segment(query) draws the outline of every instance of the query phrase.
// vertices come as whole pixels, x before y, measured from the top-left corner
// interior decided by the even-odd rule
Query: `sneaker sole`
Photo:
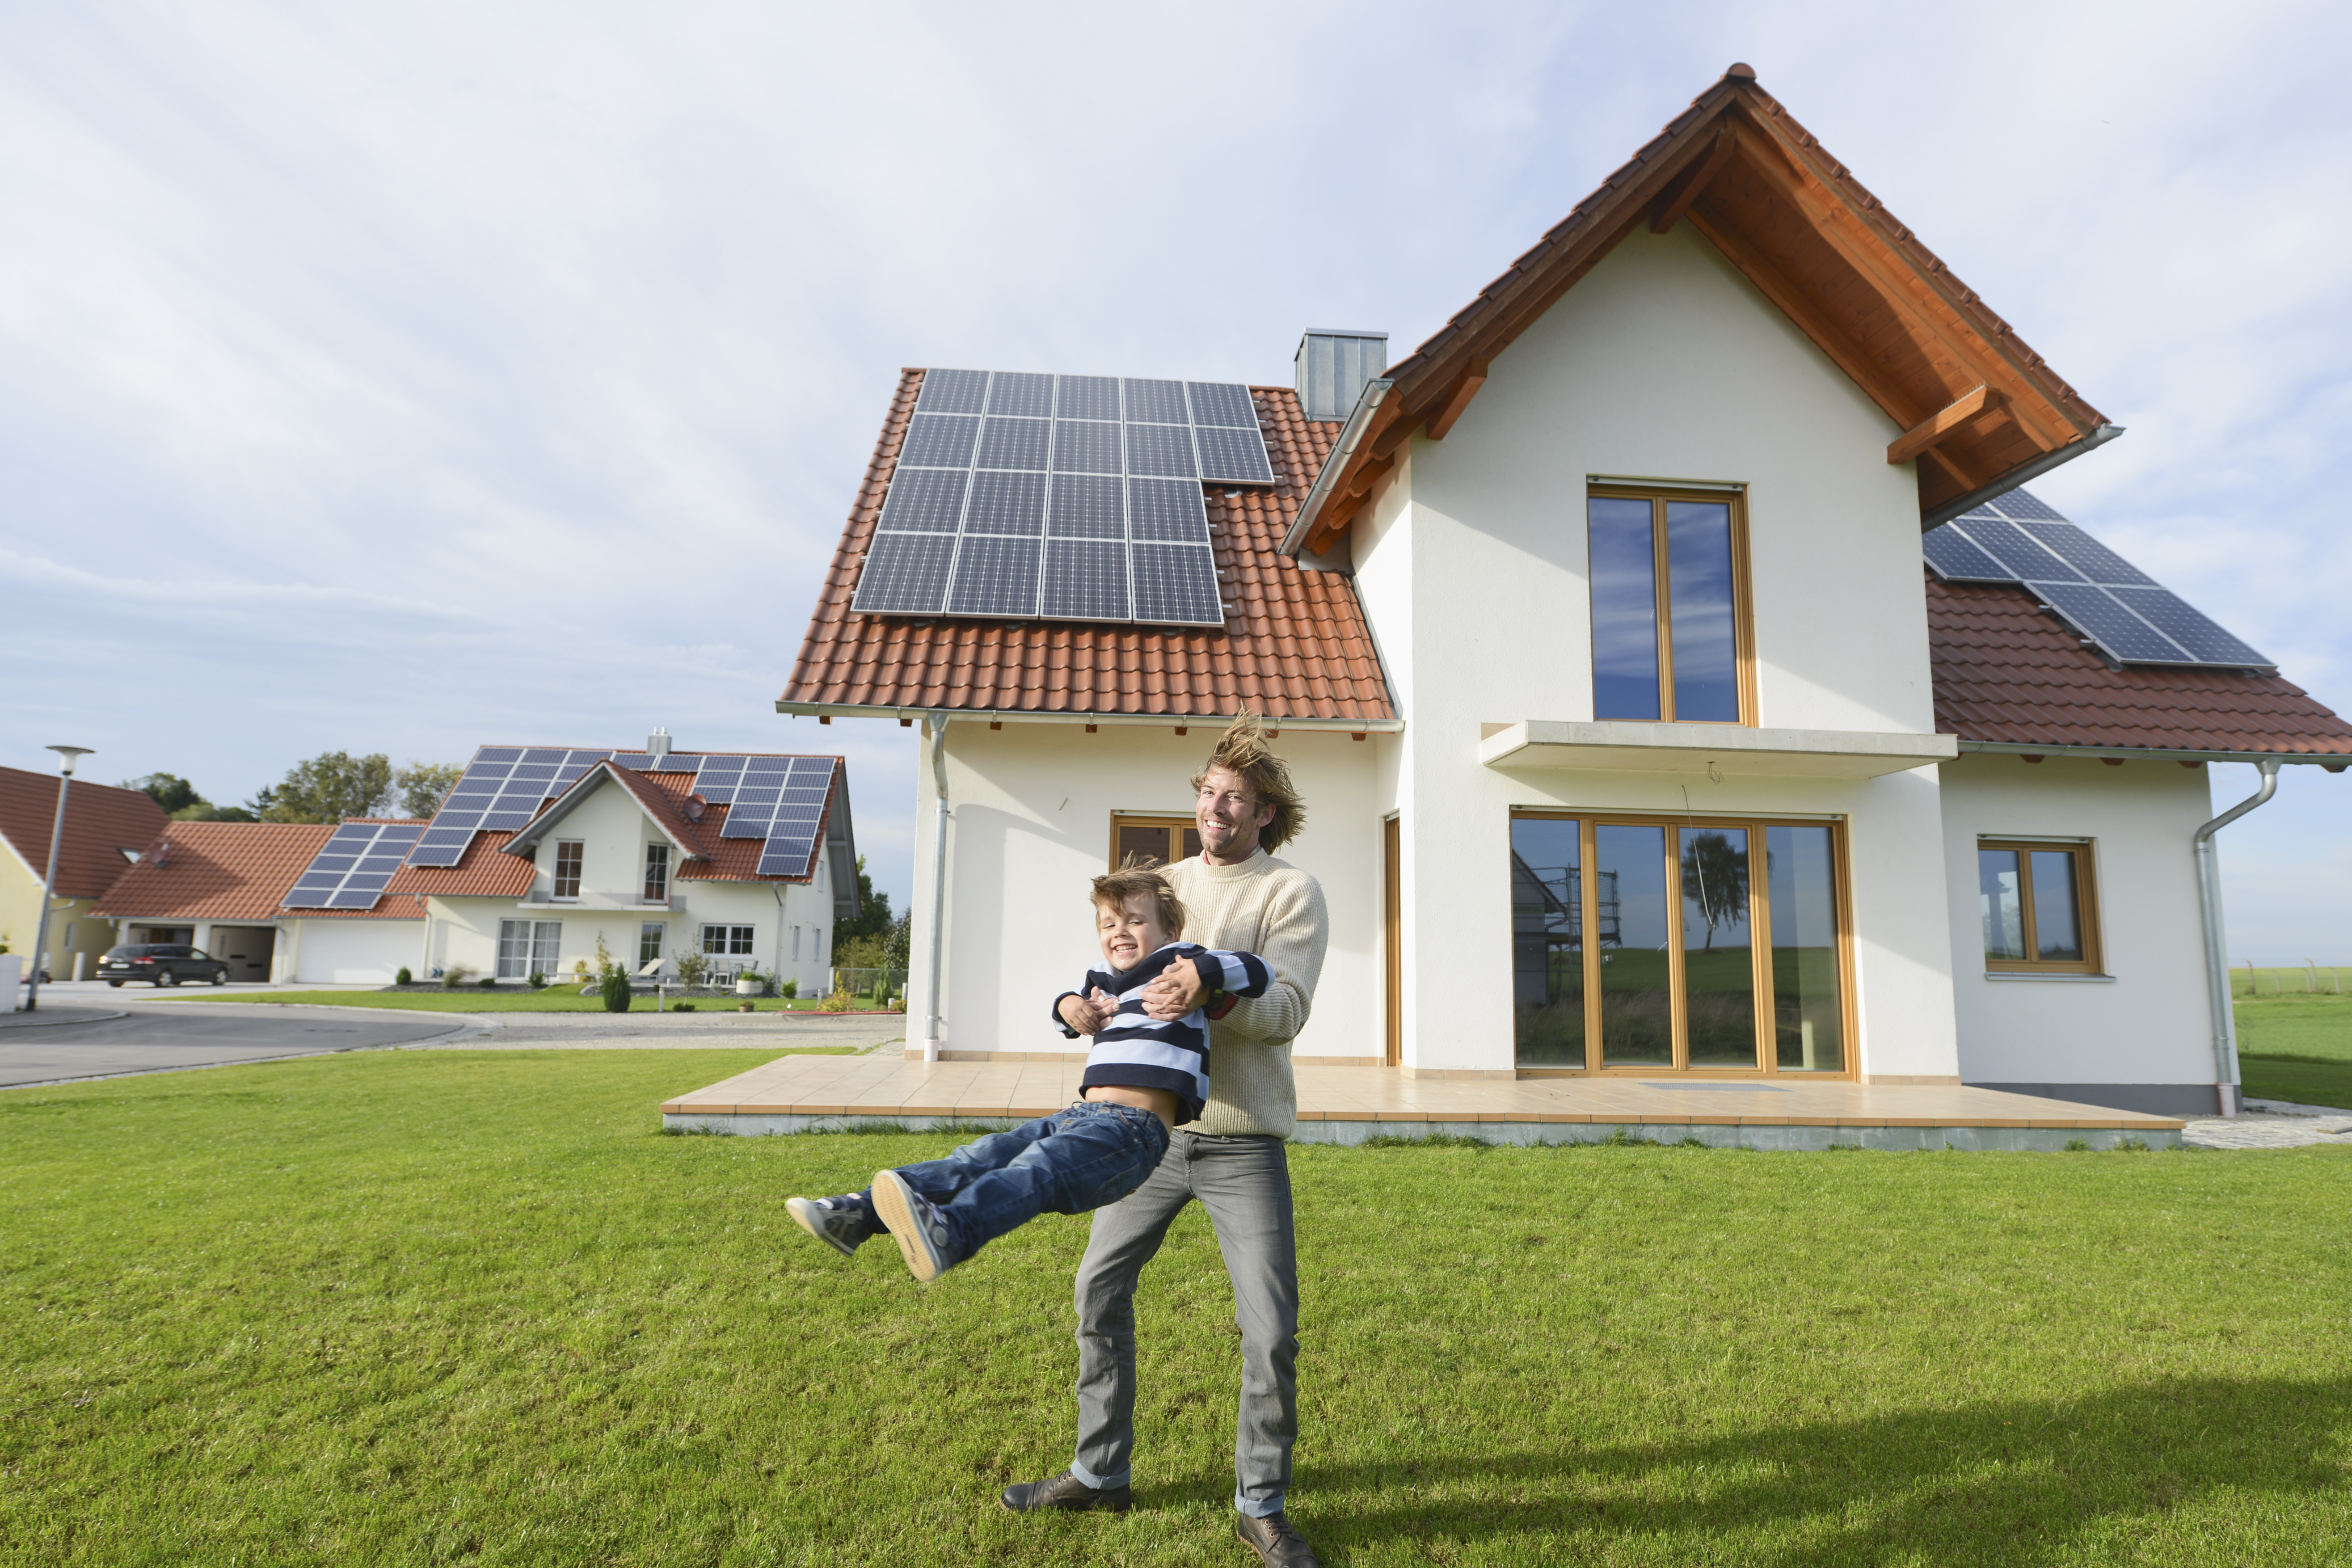
[[[787,1200],[786,1207],[791,1217],[812,1236],[846,1258],[854,1258],[856,1250],[830,1234],[814,1219],[815,1206],[814,1201],[802,1197],[793,1197]]]
[[[918,1221],[913,1204],[915,1194],[894,1169],[877,1172],[871,1185],[876,1209],[897,1244],[910,1272],[919,1282],[935,1282],[948,1267]]]

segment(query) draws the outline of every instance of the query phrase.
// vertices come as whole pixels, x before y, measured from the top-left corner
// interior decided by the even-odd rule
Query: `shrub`
[[[484,975],[477,983],[479,988],[486,989],[494,989],[498,983],[496,977],[492,975]]]
[[[695,1004],[690,1002],[680,1002],[673,1005],[670,1011],[683,1013],[689,1013],[697,1010]]]
[[[784,998],[798,998],[798,983],[795,979],[783,982],[779,987],[770,982],[770,989],[773,994]]]
[[[446,988],[455,988],[467,983],[474,974],[470,966],[463,963],[452,963],[443,972],[442,984]]]
[[[414,983],[412,972],[405,965],[397,970],[394,984],[401,986],[407,986]],[[0,952],[5,952],[5,947],[0,947]]]
[[[529,985],[534,990],[546,988],[548,983],[546,976],[541,973],[534,971],[529,977]]]
[[[844,1013],[853,1010],[853,998],[848,990],[845,986],[825,996],[820,1005],[820,1010],[828,1013]]]
[[[681,984],[689,989],[699,987],[708,976],[709,966],[709,958],[700,952],[688,949],[677,956],[676,964]]]
[[[602,984],[602,997],[604,1007],[608,1012],[618,1013],[629,1011],[631,997],[628,977],[623,973],[614,971],[606,973]]]

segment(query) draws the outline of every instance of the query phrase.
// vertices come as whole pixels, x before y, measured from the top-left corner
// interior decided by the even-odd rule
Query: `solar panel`
[[[1944,580],[2015,583],[2026,587],[2117,663],[2147,663],[2262,669],[2275,668],[2261,653],[2205,616],[2039,499],[2021,489],[1975,509],[1922,536],[1928,565]]]
[[[282,906],[287,909],[372,909],[409,852],[426,831],[423,824],[347,823],[338,826],[287,894]]]
[[[1141,545],[1202,547],[1210,542],[1202,484],[1271,486],[1276,479],[1250,390],[1241,384],[930,369],[925,376],[852,602],[859,613],[1124,620],[1191,626],[1223,624],[1213,560],[1154,553],[1147,566],[1131,552]]]
[[[407,855],[407,864],[422,867],[452,868],[460,861],[476,831],[517,831],[528,825],[544,801],[570,787],[600,760],[623,754],[602,750],[561,748],[481,748]]]

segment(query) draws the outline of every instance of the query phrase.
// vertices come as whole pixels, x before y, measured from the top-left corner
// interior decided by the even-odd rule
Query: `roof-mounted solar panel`
[[[340,825],[320,847],[284,899],[282,908],[363,910],[373,908],[406,855],[426,830],[419,823],[350,823]]]
[[[2009,583],[2023,586],[2115,662],[2270,670],[2273,662],[2183,601],[2039,499],[2020,489],[1982,505],[1922,536],[1926,563],[1942,580]]]
[[[1275,478],[1253,397],[1236,383],[927,370],[852,602],[861,613],[1092,620],[1217,626],[1223,622],[1201,486],[1274,484]]]

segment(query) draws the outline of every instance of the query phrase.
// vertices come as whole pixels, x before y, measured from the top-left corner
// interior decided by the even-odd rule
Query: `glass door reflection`
[[[1665,869],[1666,829],[1662,826],[1602,825],[1594,829],[1594,873],[1596,888],[1615,909],[1598,936],[1602,1066],[1672,1066],[1674,1062],[1673,970]]]
[[[1516,1058],[1520,1067],[1581,1068],[1587,1066],[1580,825],[1574,819],[1521,818],[1511,824],[1511,869]]]
[[[1678,828],[1683,967],[1687,1063],[1696,1066],[1754,1068],[1758,1064],[1753,945],[1750,938],[1748,834],[1745,828],[1707,826]]]

